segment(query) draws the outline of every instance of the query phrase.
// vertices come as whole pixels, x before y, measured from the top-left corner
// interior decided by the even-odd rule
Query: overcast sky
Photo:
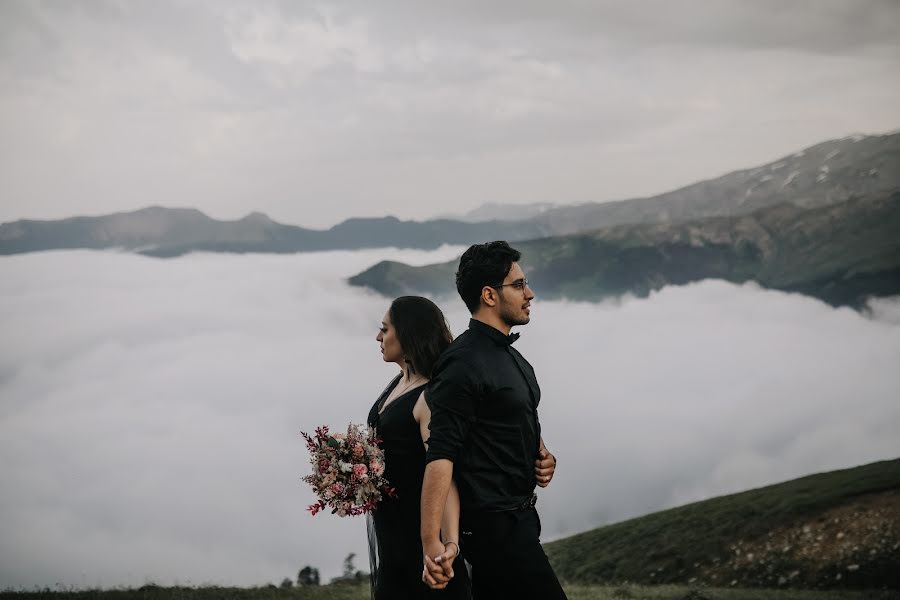
[[[384,258],[419,264],[451,259],[460,249],[444,248],[435,252],[382,250],[289,255],[194,254],[171,261],[110,252],[47,252],[0,258],[0,546],[0,587],[140,585],[144,583],[257,585],[292,577],[307,563],[319,567],[327,578],[339,574],[343,557],[356,551],[358,567],[365,568],[365,522],[305,512],[314,497],[300,478],[310,467],[299,431],[363,421],[372,402],[397,369],[382,362],[375,336],[389,300],[343,283],[343,279]],[[540,411],[545,441],[561,461],[552,487],[538,492],[545,540],[670,506],[817,472],[900,456],[900,299],[879,300],[870,318],[802,296],[710,281],[661,291],[647,299],[591,304],[537,301],[517,346],[535,367],[543,391]],[[457,335],[469,319],[460,299],[440,300]]]
[[[408,219],[465,211],[486,202],[514,203],[599,201],[653,194],[734,169],[765,162],[820,141],[855,133],[881,133],[900,127],[900,3],[893,0],[599,1],[488,0],[435,3],[393,0],[326,3],[195,0],[73,1],[3,0],[0,4],[0,221],[132,210],[151,204],[198,207],[216,218],[237,218],[258,209],[283,222],[322,227],[352,216],[396,215]]]

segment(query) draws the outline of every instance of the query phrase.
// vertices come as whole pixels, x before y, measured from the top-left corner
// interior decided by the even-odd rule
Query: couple
[[[473,245],[462,255],[456,275],[457,290],[472,314],[469,329],[454,341],[440,309],[427,298],[398,297],[385,315],[378,337],[385,362],[395,362],[402,368],[371,408],[367,422],[382,440],[387,480],[397,489],[397,498],[385,498],[372,515],[369,532],[374,600],[433,598],[490,600],[525,599],[557,600],[566,598],[539,542],[540,521],[535,509],[535,486],[547,487],[555,472],[556,460],[543,444],[537,410],[541,394],[531,365],[511,346],[519,334],[510,334],[511,327],[529,323],[529,305],[534,296],[518,262],[521,254],[502,241]],[[471,566],[471,578],[462,560],[457,560],[460,554]]]

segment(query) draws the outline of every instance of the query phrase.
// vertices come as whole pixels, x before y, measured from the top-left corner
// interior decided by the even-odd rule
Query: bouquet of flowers
[[[396,493],[384,476],[384,455],[378,444],[381,440],[358,425],[349,424],[346,433],[330,433],[327,425],[317,428],[313,436],[301,431],[311,453],[310,460],[313,469],[311,474],[303,477],[303,481],[308,482],[319,498],[318,502],[309,506],[308,510],[314,515],[327,507],[332,507],[332,513],[342,517],[349,515],[354,516],[364,514],[375,508],[383,496],[393,497]]]

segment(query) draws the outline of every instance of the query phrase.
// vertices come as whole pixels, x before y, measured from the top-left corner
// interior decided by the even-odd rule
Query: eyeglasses
[[[490,287],[498,288],[497,289],[508,286],[520,291],[523,291],[528,284],[528,279],[520,279],[508,284],[499,284]]]

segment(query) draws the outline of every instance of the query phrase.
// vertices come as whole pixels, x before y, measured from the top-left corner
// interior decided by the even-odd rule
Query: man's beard
[[[502,321],[510,327],[515,326],[528,324],[530,320],[530,316],[522,311],[521,307],[524,301],[519,305],[519,310],[516,310],[514,303],[507,301],[501,292],[500,299],[500,308],[499,315]]]

